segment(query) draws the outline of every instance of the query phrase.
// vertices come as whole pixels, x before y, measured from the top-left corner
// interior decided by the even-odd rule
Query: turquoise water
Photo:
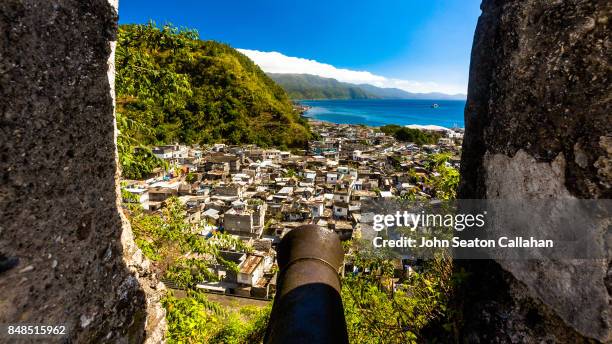
[[[463,113],[465,104],[465,100],[391,100],[367,99],[365,100],[303,100],[299,103],[313,107],[304,114],[308,118],[343,124],[362,124],[372,126],[380,126],[388,124],[406,125],[410,124],[429,125],[437,125],[450,128],[455,127],[464,127],[464,118]],[[438,108],[431,107],[433,103],[438,104]]]

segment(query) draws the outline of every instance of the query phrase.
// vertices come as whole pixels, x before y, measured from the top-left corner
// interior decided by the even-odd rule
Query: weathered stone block
[[[157,284],[146,272],[146,262],[137,260],[139,250],[132,244],[130,226],[122,224],[117,197],[117,160],[115,143],[113,47],[117,30],[117,3],[104,0],[82,1],[72,0],[5,0],[0,2],[0,149],[0,169],[2,176],[0,187],[0,254],[19,259],[19,265],[0,274],[0,323],[30,323],[69,326],[69,341],[86,343],[103,342],[141,342],[147,338],[162,340],[164,321],[163,309],[158,307],[159,292],[153,294],[150,284]]]
[[[460,198],[526,199],[562,198],[609,199],[612,195],[610,172],[612,129],[610,93],[610,39],[608,21],[612,6],[609,1],[595,1],[485,0],[481,7],[483,11],[477,26],[472,53],[468,98],[465,111],[466,129],[461,170]],[[610,259],[555,261],[476,261],[459,263],[473,275],[464,292],[465,301],[463,338],[478,342],[584,342],[593,339],[604,342],[612,341],[612,331]],[[543,233],[554,233],[554,228],[541,228]],[[602,249],[608,249],[605,239],[601,241]]]

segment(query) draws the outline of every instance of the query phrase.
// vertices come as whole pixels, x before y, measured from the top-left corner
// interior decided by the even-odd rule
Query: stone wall
[[[158,303],[163,287],[147,269],[147,262],[133,242],[130,228],[118,211],[118,182],[113,90],[114,78],[114,45],[117,29],[117,3],[106,0],[2,0],[0,4],[0,104],[0,169],[2,176],[0,187],[0,260],[5,264],[0,275],[0,323],[24,323],[69,326],[68,341],[78,343],[110,342],[118,343],[161,342],[165,327],[164,312]],[[17,260],[19,265],[7,270],[6,263]]]
[[[466,129],[461,170],[460,198],[519,199],[569,198],[597,199],[612,197],[612,118],[610,76],[610,40],[608,20],[612,11],[612,4],[608,1],[484,0],[472,50],[468,98],[465,111]],[[611,312],[612,272],[610,260],[568,260],[564,261],[465,261],[458,263],[472,275],[460,294],[463,324],[460,337],[463,341],[487,343],[526,342],[562,342],[612,341],[612,316]],[[607,232],[601,245],[609,252],[606,242],[610,240]],[[542,233],[553,233],[554,228],[542,228]]]

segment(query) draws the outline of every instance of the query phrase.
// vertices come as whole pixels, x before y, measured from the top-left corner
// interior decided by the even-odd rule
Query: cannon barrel
[[[348,343],[348,338],[341,296],[341,288],[339,270],[343,263],[343,249],[338,236],[333,232],[321,230],[317,225],[305,225],[292,230],[284,237],[279,245],[277,258],[279,267],[278,286],[264,341],[267,344],[294,343]]]

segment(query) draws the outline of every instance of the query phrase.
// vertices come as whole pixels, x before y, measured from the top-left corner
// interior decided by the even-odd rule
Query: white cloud
[[[286,73],[311,74],[334,79],[344,82],[356,84],[369,84],[380,87],[393,88],[398,88],[410,92],[420,93],[439,92],[448,94],[465,93],[466,87],[451,84],[445,85],[437,83],[389,78],[371,73],[367,71],[356,71],[347,69],[337,68],[332,65],[319,62],[315,60],[287,56],[277,52],[267,52],[245,49],[237,49],[252,60],[263,70],[270,73]]]

